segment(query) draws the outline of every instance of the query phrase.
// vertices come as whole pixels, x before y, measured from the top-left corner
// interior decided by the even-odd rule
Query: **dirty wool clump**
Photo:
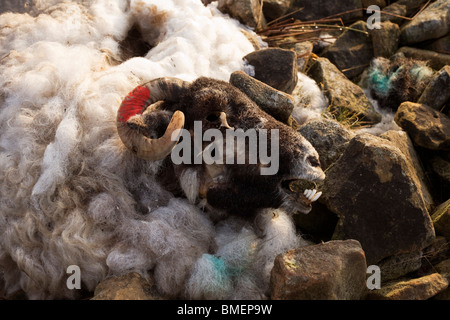
[[[433,69],[427,66],[426,62],[405,57],[403,54],[399,53],[388,59],[381,57],[375,58],[372,62],[367,74],[367,85],[372,97],[378,101],[380,108],[387,110],[391,110],[395,112],[400,104],[405,101],[416,101],[419,97],[431,79],[434,73]]]
[[[267,293],[270,269],[275,255],[285,250],[306,244],[296,233],[291,218],[281,210],[263,210],[252,222],[230,217],[215,225],[196,207],[183,198],[177,198],[162,188],[155,177],[161,169],[162,161],[147,161],[136,158],[120,142],[115,125],[115,118],[121,99],[137,85],[158,77],[171,76],[190,81],[202,75],[228,81],[231,73],[244,68],[241,58],[253,50],[251,43],[243,35],[237,22],[221,14],[213,4],[206,7],[198,0],[141,0],[45,1],[36,1],[32,14],[3,13],[0,18],[0,274],[3,293],[8,297],[21,290],[31,299],[77,298],[82,290],[70,289],[66,286],[68,266],[75,265],[80,268],[82,289],[92,292],[97,284],[108,276],[136,271],[146,276],[151,272],[162,295],[171,298],[265,298]],[[150,49],[145,55],[123,60],[123,41],[132,28],[138,29]]]

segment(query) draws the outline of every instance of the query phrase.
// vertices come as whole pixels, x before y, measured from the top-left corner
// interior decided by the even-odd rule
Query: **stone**
[[[422,265],[427,268],[433,269],[440,273],[442,273],[432,266],[437,264],[444,260],[450,259],[450,248],[448,240],[443,236],[437,235],[435,241],[429,246],[423,250],[423,254]]]
[[[322,56],[329,59],[334,64],[350,79],[360,75],[367,67],[373,58],[373,49],[372,40],[370,36],[369,30],[365,21],[358,21],[354,23],[339,36],[336,41],[325,49]]]
[[[293,0],[263,0],[263,13],[268,22],[269,21],[274,20],[285,15],[290,8],[293,2]]]
[[[232,17],[238,20],[242,23],[252,28],[258,29],[262,27],[265,23],[263,19],[262,8],[263,4],[263,0],[218,0],[218,8],[222,13],[228,14]]]
[[[294,46],[294,50],[297,56],[297,65],[298,71],[303,72],[305,72],[306,68],[307,67],[313,52],[313,48],[314,46],[312,42],[308,41],[304,41],[300,42],[296,42]]]
[[[401,17],[408,17],[414,14],[420,10],[425,4],[429,0],[399,0],[392,3],[384,8],[381,15],[381,21],[389,21],[393,22],[397,24],[401,24],[407,20]]]
[[[381,28],[379,29],[375,28],[370,31],[374,53],[374,57],[380,57],[389,58],[394,55],[398,48],[398,42],[400,33],[400,29],[398,25],[389,21],[384,21],[386,22],[381,22]]]
[[[445,36],[434,41],[424,46],[424,49],[434,51],[440,53],[449,53],[450,51],[450,33]]]
[[[0,299],[1,299],[6,296],[6,291],[4,277],[3,272],[0,272]]]
[[[362,0],[362,5],[364,9],[367,8],[372,5],[376,5],[377,6],[381,8],[379,9],[384,9],[382,8],[386,7],[386,1],[384,0]]]
[[[436,110],[440,110],[450,99],[450,65],[445,65],[442,69],[438,71],[428,84],[421,96],[417,102],[422,104],[426,104]]]
[[[396,2],[407,7],[407,15],[411,15],[417,13],[417,11],[418,11],[424,7],[428,1],[429,0],[398,0]]]
[[[433,51],[415,48],[403,46],[397,52],[403,53],[406,57],[420,60],[427,61],[430,67],[436,70],[440,70],[442,68],[446,65],[450,65],[450,54],[438,53]]]
[[[450,199],[443,203],[438,206],[433,213],[431,217],[437,234],[441,235],[447,238],[450,238]]]
[[[293,97],[281,91],[277,90],[262,82],[252,77],[241,71],[237,71],[231,74],[229,82],[234,86],[243,92],[259,106],[263,110],[274,117],[276,119],[282,122],[287,123],[294,107]]]
[[[351,12],[341,15],[335,17],[340,17],[344,21],[352,21],[363,18],[362,4],[360,0],[343,0],[339,1],[327,0],[316,1],[302,0],[294,0],[290,11],[294,11],[303,8],[291,16],[294,18],[303,21],[308,21],[317,20],[341,13],[351,11]]]
[[[367,299],[392,300],[426,300],[431,298],[444,290],[448,287],[448,280],[446,279],[438,273],[434,273],[419,278],[411,279],[405,279],[394,281],[383,286],[377,290],[373,290],[367,295]]]
[[[274,88],[289,94],[293,92],[298,80],[297,59],[295,51],[278,48],[268,48],[266,49],[258,50],[250,53],[243,58],[248,64],[254,67],[254,78],[265,83]]]
[[[344,74],[332,63],[327,58],[317,58],[310,68],[308,74],[312,78],[320,85],[323,85],[322,90],[330,102],[329,109],[338,114],[349,113],[370,124],[375,124],[381,121],[381,115],[376,112],[362,89],[358,86],[346,78]]]
[[[381,282],[384,283],[396,279],[416,270],[420,269],[422,265],[422,252],[413,252],[391,256],[380,261],[377,264],[381,271]]]
[[[388,21],[392,22],[396,24],[400,24],[406,20],[400,17],[406,17],[408,9],[405,5],[398,2],[394,2],[383,9],[381,13],[381,21],[383,22]]]
[[[321,166],[325,171],[329,167],[341,156],[348,144],[355,134],[351,131],[344,128],[339,122],[332,120],[321,118],[322,119],[311,120],[299,128],[298,132],[303,136],[311,143],[318,153]]]
[[[448,259],[442,261],[434,266],[434,270],[440,274],[446,279],[450,282],[450,259]],[[439,293],[435,296],[434,295],[433,299],[440,300],[450,300],[450,287],[446,287],[448,288],[444,290]]]
[[[274,266],[271,273],[271,299],[276,300],[288,299],[293,300],[357,300],[362,298],[366,291],[366,272],[367,268],[364,253],[358,241],[352,240],[344,241],[331,241],[315,245],[298,248],[279,255],[275,259]]]
[[[392,144],[392,145],[400,149],[400,150],[405,157],[409,164],[413,169],[411,178],[413,179],[415,184],[419,187],[424,200],[428,211],[434,204],[433,198],[430,192],[430,188],[422,166],[421,162],[412,142],[410,138],[406,132],[394,130],[390,130],[380,135],[380,137],[389,140]]]
[[[447,289],[446,289],[442,291],[436,295],[432,297],[432,300],[450,300],[450,290],[448,286]]]
[[[409,134],[414,144],[427,149],[449,151],[450,149],[450,118],[442,113],[422,104],[410,102],[403,102],[399,107],[395,115],[394,120],[399,126]]]
[[[446,259],[435,265],[434,267],[436,271],[437,272],[446,278],[450,280],[450,259]]]
[[[447,0],[438,0],[432,3],[410,21],[401,27],[400,41],[405,44],[410,44],[422,42],[427,40],[440,38],[450,32],[450,2]]]
[[[420,251],[432,243],[436,237],[433,226],[419,187],[414,179],[414,169],[400,150],[388,140],[366,133],[362,133],[355,136],[349,143],[343,154],[327,172],[322,188],[323,193],[321,200],[330,210],[338,215],[339,221],[332,239],[355,239],[360,242],[365,252],[368,264],[375,264],[383,259],[394,255]]]
[[[136,272],[134,272],[121,276],[108,278],[96,286],[92,300],[158,300],[162,298],[157,291],[152,277],[149,281]]]
[[[438,184],[437,188],[436,188],[441,195],[441,197],[447,198],[450,197],[450,153],[447,157],[441,156],[436,155],[431,158],[430,163],[432,171],[434,172],[438,179]]]

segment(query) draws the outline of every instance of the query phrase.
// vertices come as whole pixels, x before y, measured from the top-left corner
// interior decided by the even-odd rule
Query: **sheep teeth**
[[[306,189],[304,192],[305,197],[310,201],[313,202],[317,200],[322,194],[322,192],[317,192],[317,190],[315,189]]]
[[[311,194],[312,190],[308,189],[307,188],[304,192],[304,195],[307,196],[305,197],[309,199],[309,195]]]
[[[316,195],[310,200],[313,202],[319,199],[319,198],[322,194],[322,192],[317,192]]]
[[[306,189],[304,194],[309,201],[310,199],[315,193],[315,189]]]

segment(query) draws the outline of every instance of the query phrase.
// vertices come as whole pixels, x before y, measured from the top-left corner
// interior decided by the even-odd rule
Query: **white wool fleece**
[[[124,96],[140,83],[162,76],[169,76],[192,80],[203,75],[228,81],[231,72],[244,69],[242,58],[254,49],[239,29],[239,24],[218,11],[214,3],[205,8],[200,0],[108,0],[74,1],[38,0],[31,15],[8,13],[0,14],[0,274],[7,296],[21,289],[32,299],[78,298],[81,290],[69,290],[66,285],[68,265],[80,266],[82,287],[91,291],[107,276],[136,271],[144,275],[152,272],[159,290],[167,297],[220,298],[246,297],[259,298],[267,294],[267,267],[277,252],[299,245],[293,223],[281,214],[279,224],[274,220],[264,220],[262,233],[255,230],[251,222],[225,220],[222,226],[214,226],[200,209],[162,189],[155,177],[162,161],[151,162],[135,158],[120,142],[115,125],[116,112]],[[143,38],[155,46],[143,56],[121,61],[121,42],[134,24],[143,31]],[[211,274],[228,285],[218,291],[202,279],[201,274]],[[215,273],[226,265],[227,279]],[[256,276],[262,271],[263,282]]]

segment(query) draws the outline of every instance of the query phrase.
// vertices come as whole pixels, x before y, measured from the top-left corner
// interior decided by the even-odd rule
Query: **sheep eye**
[[[215,113],[210,113],[206,118],[206,120],[210,122],[214,122],[218,121],[220,117],[220,113],[218,112],[213,112]]]

